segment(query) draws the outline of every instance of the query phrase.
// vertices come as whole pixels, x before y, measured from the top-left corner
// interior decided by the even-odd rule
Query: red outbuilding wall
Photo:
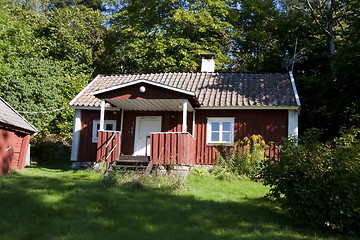
[[[10,170],[15,169],[23,170],[24,169],[27,152],[30,139],[30,134],[25,132],[19,131],[10,127],[0,126],[0,174],[7,174]]]

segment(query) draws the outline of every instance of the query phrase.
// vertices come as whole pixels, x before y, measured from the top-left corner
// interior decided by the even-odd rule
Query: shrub
[[[353,233],[353,229],[360,229],[360,130],[353,130],[344,134],[339,138],[335,139],[331,142],[324,144],[318,142],[319,132],[313,129],[310,132],[306,133],[304,137],[298,141],[294,139],[285,140],[280,155],[281,160],[277,161],[271,159],[264,161],[264,166],[261,172],[261,176],[265,184],[271,186],[271,195],[281,202],[283,207],[289,210],[292,215],[296,219],[303,223],[310,223],[314,225],[332,229],[340,232]]]
[[[223,171],[213,169],[212,173],[218,178],[229,179],[229,176],[220,177],[221,174],[231,175],[238,176],[246,176],[252,179],[256,179],[261,167],[261,163],[264,159],[265,149],[268,147],[263,139],[260,135],[253,135],[249,138],[247,137],[234,143],[234,145],[230,147],[220,146],[219,149],[215,149],[217,156],[217,166],[223,167]]]
[[[207,176],[209,174],[208,171],[200,167],[196,167],[192,168],[192,169],[191,173],[196,176]]]

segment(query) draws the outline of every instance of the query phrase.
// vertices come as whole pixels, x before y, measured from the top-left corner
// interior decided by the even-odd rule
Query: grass
[[[291,219],[274,203],[263,197],[269,190],[261,184],[247,180],[233,181],[229,182],[217,180],[210,176],[202,177],[191,175],[187,178],[186,188],[172,190],[153,183],[158,178],[154,177],[150,186],[139,184],[118,184],[112,187],[105,187],[102,175],[94,171],[71,171],[59,165],[31,167],[21,172],[13,172],[6,176],[0,176],[0,239],[4,240],[11,239],[111,239],[266,239],[294,240],[301,239],[339,239],[347,237],[333,236],[314,230],[294,225]]]

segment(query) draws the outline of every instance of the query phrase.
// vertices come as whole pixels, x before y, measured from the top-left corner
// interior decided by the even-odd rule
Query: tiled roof
[[[298,106],[296,99],[296,89],[294,89],[292,82],[288,73],[257,74],[241,73],[207,73],[203,72],[199,73],[169,73],[147,74],[131,74],[109,75],[99,75],[69,103],[71,107],[100,107],[100,100],[89,93],[101,90],[138,80],[147,80],[192,92],[194,93],[201,107],[254,107],[281,106],[285,107]]]
[[[0,96],[0,123],[3,123],[7,125],[13,126],[32,133],[36,133],[39,131],[33,126],[15,110],[3,99]]]

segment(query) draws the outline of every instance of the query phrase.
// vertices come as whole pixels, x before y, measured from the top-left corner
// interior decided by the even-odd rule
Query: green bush
[[[248,177],[252,179],[256,179],[261,168],[261,164],[264,159],[265,149],[268,147],[263,139],[260,135],[252,135],[250,138],[246,137],[235,142],[233,146],[230,147],[220,146],[219,149],[215,149],[217,156],[217,166],[224,169],[214,169],[211,173],[220,179],[231,179],[230,175],[237,176],[244,176]]]
[[[298,141],[294,139],[285,140],[280,155],[280,160],[278,161],[271,159],[264,161],[264,165],[260,175],[266,185],[271,185],[271,195],[281,202],[283,207],[289,210],[293,217],[303,223],[308,223],[341,232],[349,233],[353,233],[354,229],[360,229],[360,130],[353,130],[343,134],[340,138],[336,138],[331,142],[323,144],[318,141],[319,132],[313,129],[305,134],[303,138]]]

